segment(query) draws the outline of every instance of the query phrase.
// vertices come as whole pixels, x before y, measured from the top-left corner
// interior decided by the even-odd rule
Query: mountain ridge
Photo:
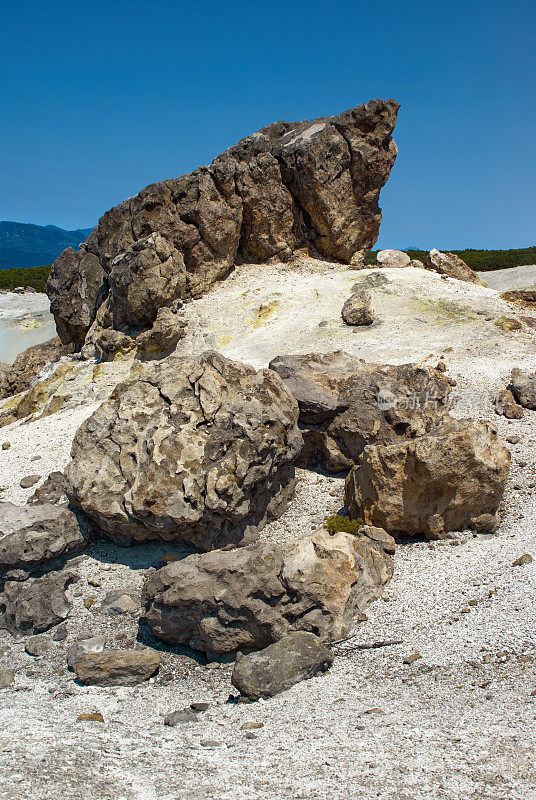
[[[30,223],[24,223],[9,221],[0,221],[0,269],[34,267],[51,264],[65,248],[70,247],[77,249],[79,244],[87,238],[91,232],[93,228],[67,230],[54,225],[43,226]]]

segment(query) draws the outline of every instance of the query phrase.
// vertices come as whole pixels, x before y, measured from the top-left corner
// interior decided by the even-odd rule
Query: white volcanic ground
[[[46,295],[39,293],[29,293],[21,294],[10,292],[0,292],[0,361],[11,363],[20,352],[35,344],[43,342],[55,336],[56,332],[53,318],[49,310],[49,301]]]
[[[68,638],[37,660],[24,652],[24,641],[0,632],[0,666],[15,670],[15,683],[0,694],[0,797],[111,800],[349,800],[529,800],[536,797],[536,502],[536,412],[525,411],[523,420],[510,421],[495,415],[489,398],[506,385],[512,365],[536,370],[536,334],[525,324],[520,332],[505,332],[494,323],[502,317],[531,316],[526,310],[501,300],[495,289],[474,286],[415,269],[354,270],[306,258],[294,265],[252,265],[239,268],[230,278],[187,307],[188,331],[178,350],[196,353],[213,346],[228,356],[264,367],[274,355],[342,349],[374,362],[435,364],[442,354],[450,376],[458,380],[456,413],[491,420],[503,436],[519,435],[519,443],[511,446],[512,462],[500,531],[492,536],[461,533],[448,542],[400,544],[395,555],[395,575],[383,598],[370,607],[353,640],[337,647],[333,669],[270,700],[249,705],[225,704],[232,690],[228,665],[206,665],[189,651],[163,648],[160,674],[140,687],[115,689],[77,686],[65,665],[65,648],[82,634],[106,634],[108,646],[132,646],[138,634],[138,615],[112,617],[99,610],[105,592],[118,588],[140,589],[145,568],[159,565],[162,554],[185,553],[184,547],[161,545],[120,548],[103,541],[75,560],[82,580],[69,589],[75,607],[68,620]],[[22,476],[64,468],[75,429],[132,367],[129,361],[105,365],[79,364],[53,387],[62,410],[2,428],[0,439],[12,445],[0,454],[2,498],[21,503],[34,491],[19,488]],[[264,529],[262,536],[283,539],[316,529],[343,504],[343,479],[300,470],[297,494],[284,516]],[[340,308],[354,286],[371,286],[378,322],[368,328],[348,328],[340,319]],[[212,704],[197,722],[166,728],[161,716],[197,700]],[[356,644],[401,638],[401,644],[374,650],[355,650]],[[98,710],[105,716],[103,723],[75,723],[79,713]],[[534,557],[532,564],[514,567],[512,562],[526,552]],[[416,651],[423,657],[409,667],[402,659]],[[83,604],[91,596],[96,600],[89,610]]]

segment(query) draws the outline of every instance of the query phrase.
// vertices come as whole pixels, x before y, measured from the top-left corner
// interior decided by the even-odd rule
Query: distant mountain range
[[[79,244],[87,238],[92,229],[65,230],[52,225],[43,226],[31,224],[6,221],[0,221],[0,269],[34,267],[52,264],[62,250],[70,246],[76,250]]]

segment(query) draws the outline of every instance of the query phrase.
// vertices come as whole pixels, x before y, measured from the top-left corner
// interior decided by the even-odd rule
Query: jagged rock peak
[[[397,149],[392,137],[399,105],[395,100],[374,100],[338,115],[294,123],[276,122],[245,138],[204,167],[182,177],[153,184],[105,213],[78,253],[69,247],[57,258],[46,286],[61,342],[81,344],[93,326],[91,341],[98,345],[98,331],[113,329],[133,337],[152,328],[160,307],[171,307],[178,300],[200,295],[216,281],[226,277],[238,261],[265,261],[271,258],[288,259],[300,248],[311,248],[325,258],[347,263],[361,251],[371,249],[377,238],[381,220],[378,198],[396,158]]]

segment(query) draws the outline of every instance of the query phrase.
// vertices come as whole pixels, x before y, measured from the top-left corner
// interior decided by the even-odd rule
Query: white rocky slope
[[[355,638],[339,646],[333,669],[268,701],[249,705],[224,704],[231,691],[229,666],[207,669],[183,650],[163,651],[159,676],[135,688],[79,687],[65,667],[65,647],[82,633],[106,633],[108,645],[124,646],[137,636],[137,616],[113,617],[99,609],[106,592],[119,588],[140,589],[145,569],[165,555],[185,552],[169,545],[122,549],[102,541],[77,561],[82,580],[69,589],[75,607],[67,623],[68,637],[39,660],[24,653],[24,642],[0,632],[0,667],[15,670],[15,683],[0,693],[0,797],[135,800],[312,799],[459,800],[536,799],[536,606],[534,600],[536,585],[536,412],[525,411],[523,420],[509,421],[494,414],[489,397],[505,385],[512,365],[536,369],[536,337],[529,325],[511,333],[494,324],[500,318],[531,314],[501,300],[495,290],[462,283],[419,270],[354,270],[308,259],[297,266],[247,266],[187,308],[189,332],[179,349],[191,353],[214,347],[229,356],[263,367],[276,354],[342,349],[371,361],[436,364],[441,354],[458,387],[457,415],[466,413],[493,421],[504,436],[517,435],[501,528],[495,536],[460,535],[451,542],[400,544],[395,555],[395,574],[384,599],[371,607]],[[19,488],[21,477],[64,467],[74,431],[131,365],[123,361],[103,366],[79,365],[54,387],[61,411],[2,428],[0,439],[12,445],[0,452],[3,498],[22,503],[32,491]],[[265,529],[263,536],[281,539],[314,529],[342,506],[343,480],[300,470],[297,495],[285,515]],[[340,308],[354,285],[371,287],[379,322],[368,328],[348,328],[340,319]],[[165,728],[161,715],[196,701],[211,702],[197,723]],[[100,710],[105,723],[76,723],[79,713]],[[370,650],[354,649],[357,644],[400,639],[403,643]],[[535,557],[531,565],[511,566],[525,552]],[[423,657],[408,666],[402,659],[416,651]],[[90,609],[83,602],[95,598]]]

